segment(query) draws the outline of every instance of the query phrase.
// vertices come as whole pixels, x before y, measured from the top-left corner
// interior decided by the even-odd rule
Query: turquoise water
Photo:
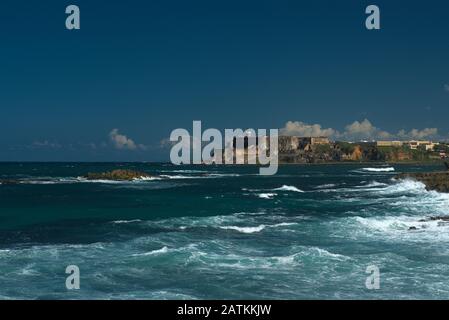
[[[165,164],[11,163],[2,163],[0,167],[0,179],[20,179],[20,185],[0,185],[0,298],[7,299],[135,299],[380,299],[449,298],[449,228],[439,221],[419,222],[424,217],[449,214],[449,195],[426,191],[422,184],[411,181],[395,181],[391,178],[398,172],[440,170],[438,166],[371,165],[283,166],[275,177],[258,176],[258,168],[245,166],[225,167],[177,166]],[[126,182],[86,181],[78,177],[88,172],[112,170],[118,167],[145,171],[156,176],[153,180]],[[81,269],[81,290],[68,291],[65,286],[65,267],[75,264]],[[365,287],[366,267],[376,265],[380,270],[380,290],[369,290]]]

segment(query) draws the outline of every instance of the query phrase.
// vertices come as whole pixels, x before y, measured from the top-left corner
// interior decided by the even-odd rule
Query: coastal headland
[[[390,163],[429,163],[438,161],[449,158],[449,144],[444,142],[420,141],[360,141],[356,142],[348,141],[332,141],[327,137],[278,136],[278,156],[279,164],[315,164],[367,162]],[[239,143],[234,139],[235,154],[239,154],[247,157],[255,151],[249,145],[247,137],[243,137],[244,142],[239,144],[244,148],[238,147]]]

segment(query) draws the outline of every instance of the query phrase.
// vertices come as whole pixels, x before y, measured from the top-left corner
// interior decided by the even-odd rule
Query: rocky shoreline
[[[431,191],[435,191],[445,193],[449,193],[449,164],[445,162],[446,171],[429,172],[419,173],[402,173],[397,175],[394,179],[410,179],[421,182],[426,186],[426,190]],[[449,216],[432,216],[424,219],[418,220],[418,223],[424,223],[433,221],[437,221],[439,227],[440,226],[445,225],[449,223]],[[416,231],[421,229],[424,227],[411,226],[408,231]]]
[[[395,179],[410,179],[418,181],[424,184],[428,191],[436,191],[445,193],[449,193],[449,171],[440,171],[438,172],[416,173],[402,173],[397,175]]]

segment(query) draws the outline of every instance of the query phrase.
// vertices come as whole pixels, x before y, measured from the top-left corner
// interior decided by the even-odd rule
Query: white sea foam
[[[317,186],[316,185],[315,189],[326,189],[336,187],[336,184],[325,184]]]
[[[374,181],[371,182],[363,186],[359,186],[362,188],[372,188],[377,187],[388,186],[388,184],[380,182]]]
[[[297,223],[293,222],[282,222],[284,223],[279,223],[274,225],[268,226],[271,227],[275,227],[288,226],[297,225]]]
[[[129,183],[129,181],[110,180],[103,179],[99,179],[87,180],[89,179],[81,180],[81,178],[79,182],[87,183],[91,183],[108,184],[120,184]]]
[[[385,241],[418,242],[432,243],[436,245],[449,241],[449,235],[448,231],[449,227],[447,223],[440,220],[430,220],[423,218],[406,216],[400,215],[402,216],[372,217],[357,217],[355,218],[359,225],[358,227],[363,229],[358,231],[359,237],[373,237],[381,239]]]
[[[324,249],[316,247],[309,247],[301,246],[299,247],[294,247],[291,249],[294,253],[286,255],[272,256],[262,256],[256,255],[252,252],[244,255],[232,253],[227,254],[223,253],[219,254],[213,253],[203,254],[205,253],[196,254],[192,254],[192,258],[205,264],[210,268],[218,267],[248,270],[253,269],[271,269],[276,270],[280,268],[286,268],[288,269],[295,268],[303,263],[305,256],[309,262],[306,263],[322,263],[323,259],[330,260],[345,261],[351,259],[350,257],[339,254],[332,253]]]
[[[88,183],[112,184],[129,184],[143,182],[155,181],[162,180],[162,178],[160,177],[147,177],[143,176],[138,178],[134,178],[131,180],[120,180],[100,179],[87,179],[83,177],[77,177],[76,180],[77,182]]]
[[[174,175],[167,175],[169,174],[160,175],[161,178],[170,179],[199,179],[210,178],[230,177],[234,177],[241,176],[238,174],[227,174],[209,173],[205,173],[201,175],[178,175],[180,174]]]
[[[419,218],[407,216],[401,216],[394,217],[355,217],[355,220],[360,224],[366,227],[375,231],[388,232],[388,233],[393,232],[404,231],[408,230],[411,226],[418,226],[419,222],[418,223]]]
[[[121,180],[99,179],[87,179],[84,177],[56,177],[28,179],[19,180],[19,183],[24,184],[44,185],[61,184],[87,183],[98,184],[124,184],[122,185],[142,184],[147,182],[158,181],[165,179],[189,179],[200,178],[202,177],[175,175],[171,176],[167,175],[160,175],[162,176],[148,177],[143,177],[135,178],[131,180]]]
[[[295,263],[295,259],[298,255],[297,254],[293,254],[293,255],[286,256],[272,257],[271,259],[275,260],[278,263],[282,266],[286,266],[291,265]]]
[[[298,223],[288,222],[282,222],[284,223],[280,223],[272,225],[261,225],[254,227],[249,227],[229,226],[220,226],[219,228],[227,230],[233,230],[238,231],[244,233],[254,233],[259,232],[267,228],[275,228],[279,227],[296,225]]]
[[[426,190],[426,186],[422,183],[414,180],[410,180],[409,179],[405,180],[401,180],[391,185],[387,185],[385,188],[371,189],[381,194],[393,194],[409,192],[410,193],[428,193]]]
[[[162,178],[160,177],[141,177],[139,178],[134,178],[133,181],[151,181],[162,180]]]
[[[162,179],[158,177],[146,177],[136,178],[130,181],[124,180],[95,179],[87,179],[83,177],[35,177],[31,178],[26,178],[17,181],[21,184],[42,185],[69,184],[82,183],[115,184],[129,184],[143,182],[158,180]]]
[[[297,260],[298,254],[294,254],[286,256],[259,256],[251,254],[241,255],[233,253],[224,253],[218,254],[210,252],[208,253],[196,251],[191,254],[188,262],[200,262],[209,268],[227,268],[247,270],[256,269],[268,269],[289,268],[294,267],[300,263],[299,258]]]
[[[277,195],[276,193],[261,193],[257,195],[259,196],[257,197],[264,199],[271,199]]]
[[[117,224],[125,224],[139,222],[143,221],[139,219],[138,219],[135,219],[131,220],[120,220],[112,221],[112,223]]]
[[[413,180],[390,180],[394,183],[389,184],[375,181],[362,185],[349,188],[332,189],[332,190],[342,192],[355,192],[359,193],[368,192],[374,195],[391,195],[403,193],[410,193],[414,194],[421,193],[419,194],[426,193],[425,185],[420,182]],[[321,192],[326,190],[320,190]]]
[[[155,250],[152,250],[152,251],[139,254],[134,254],[131,256],[143,256],[156,255],[166,253],[170,250],[169,249],[167,246],[164,246],[163,248]]]
[[[208,173],[210,174],[207,174],[207,176],[212,177],[238,177],[242,175],[238,174],[230,173],[226,174],[212,173]]]
[[[222,226],[219,228],[223,229],[228,230],[233,230],[238,231],[244,233],[254,233],[259,232],[266,228],[266,226],[264,225],[260,225],[256,227],[247,227],[229,226]]]
[[[161,172],[174,173],[207,173],[207,171],[201,170],[164,170]]]
[[[28,180],[26,181],[20,181],[20,184],[24,184],[39,185],[51,185],[60,183],[62,183],[58,181],[54,181],[36,180]]]
[[[393,167],[374,167],[372,168],[364,168],[360,169],[363,171],[372,172],[391,172],[395,171],[395,168]]]
[[[121,180],[99,179],[87,179],[81,176],[77,177],[30,177],[18,180],[18,183],[22,184],[41,185],[68,184],[80,183],[115,184],[125,184],[130,185],[134,183],[141,183],[154,181],[158,181],[166,179],[172,179],[176,180],[187,179],[215,178],[226,177],[235,177],[240,175],[231,173],[227,174],[211,173],[204,173],[200,175],[191,175],[173,174],[175,175],[164,174],[159,176],[145,177],[144,176],[130,180]],[[201,173],[203,171],[194,171],[197,173]],[[191,171],[187,170],[186,169],[186,173]]]
[[[281,187],[273,189],[273,191],[287,191],[298,192],[303,193],[304,191],[297,188],[294,186],[284,185]]]
[[[203,178],[206,176],[196,176],[178,175],[160,175],[161,178],[172,179],[194,179]]]
[[[346,260],[350,258],[348,257],[340,254],[336,254],[324,249],[318,247],[314,247],[313,246],[312,251],[316,251],[319,256],[322,257],[327,257],[339,260]]]

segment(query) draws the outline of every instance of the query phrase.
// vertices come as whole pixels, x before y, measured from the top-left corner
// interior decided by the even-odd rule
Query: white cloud
[[[280,134],[285,135],[308,136],[312,137],[325,136],[333,136],[337,133],[334,129],[330,128],[322,128],[322,126],[318,124],[314,124],[312,125],[308,124],[298,121],[288,121],[285,125],[285,127],[280,129]]]
[[[399,139],[406,140],[430,138],[438,138],[438,129],[436,128],[413,129],[409,131],[402,130],[397,133],[392,133],[382,130],[371,123],[367,118],[362,121],[356,121],[346,126],[344,131],[342,132],[332,128],[323,128],[321,125],[317,124],[312,125],[297,121],[288,121],[283,128],[280,129],[280,134],[285,135],[308,136],[327,136],[336,139],[355,141],[362,140],[390,140]]]
[[[363,139],[387,139],[391,137],[391,134],[376,127],[367,119],[364,119],[362,122],[356,121],[351,124],[346,126],[344,132],[342,136],[352,140]]]
[[[438,129],[436,128],[426,128],[421,130],[415,129],[410,130],[412,131],[407,132],[404,130],[399,131],[397,135],[397,137],[401,138],[414,139],[420,139],[436,137],[438,134]]]
[[[140,149],[145,150],[146,146],[141,144],[137,144],[131,139],[126,136],[127,135],[120,134],[118,129],[113,129],[109,134],[110,139],[116,149],[123,150],[135,150]]]

